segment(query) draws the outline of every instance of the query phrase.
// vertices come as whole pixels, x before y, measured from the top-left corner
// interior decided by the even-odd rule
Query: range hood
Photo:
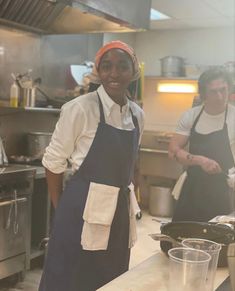
[[[151,0],[76,0],[0,0],[0,25],[16,28],[36,33],[51,34],[68,34],[104,32],[123,32],[144,30],[149,28],[149,17],[151,5]]]

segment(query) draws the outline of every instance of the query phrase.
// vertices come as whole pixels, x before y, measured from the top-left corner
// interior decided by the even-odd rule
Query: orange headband
[[[108,43],[101,48],[99,50],[96,54],[95,59],[95,65],[96,69],[98,69],[100,62],[101,59],[105,53],[112,49],[120,49],[126,52],[131,58],[133,63],[134,69],[134,75],[132,80],[135,80],[139,78],[140,77],[140,73],[139,64],[136,56],[133,49],[125,43],[117,40],[118,41],[112,41]]]

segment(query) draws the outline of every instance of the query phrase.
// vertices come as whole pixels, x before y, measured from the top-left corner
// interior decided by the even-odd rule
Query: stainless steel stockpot
[[[40,159],[42,158],[46,148],[49,144],[51,139],[52,133],[48,132],[30,132],[28,133],[27,134],[27,140],[28,150],[28,154],[30,157],[34,157],[38,159]]]

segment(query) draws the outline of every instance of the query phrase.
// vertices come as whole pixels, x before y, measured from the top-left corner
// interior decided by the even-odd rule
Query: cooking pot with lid
[[[181,77],[185,76],[185,69],[184,62],[184,58],[176,56],[167,56],[160,59],[161,63],[161,75],[165,77]]]
[[[220,253],[218,262],[218,266],[221,267],[227,266],[227,250],[229,244],[235,242],[235,231],[232,225],[213,223],[184,221],[180,222],[172,222],[161,225],[161,234],[154,234],[150,236],[155,240],[160,241],[160,246],[163,252],[167,254],[168,250],[173,247],[179,246],[185,238],[198,238],[210,240],[219,243],[222,247]]]
[[[28,133],[27,134],[27,139],[28,151],[28,155],[31,157],[37,158],[37,159],[41,160],[45,151],[46,148],[49,144],[51,139],[52,133],[48,132],[30,132]]]

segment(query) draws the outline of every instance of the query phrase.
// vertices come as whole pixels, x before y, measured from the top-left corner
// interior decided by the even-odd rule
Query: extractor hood
[[[144,30],[149,28],[149,17],[151,5],[151,0],[76,0],[0,0],[0,25],[8,26],[37,33],[50,34],[68,34],[104,32],[123,32]]]

